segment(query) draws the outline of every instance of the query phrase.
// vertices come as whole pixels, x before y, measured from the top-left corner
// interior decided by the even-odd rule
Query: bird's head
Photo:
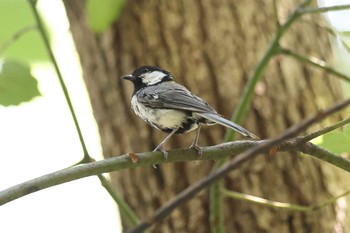
[[[172,76],[169,72],[164,70],[157,66],[141,66],[133,71],[132,73],[122,77],[123,79],[131,81],[134,85],[135,89],[139,89],[143,87],[155,85],[166,81],[171,81],[173,80]]]

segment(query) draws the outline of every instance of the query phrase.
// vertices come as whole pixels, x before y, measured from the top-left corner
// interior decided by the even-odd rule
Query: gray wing
[[[192,94],[189,90],[182,86],[174,82],[166,82],[155,86],[151,86],[146,88],[141,89],[137,94],[137,100],[141,103],[148,107],[155,108],[168,109],[172,109],[197,112],[207,112],[216,113],[216,111],[206,102],[200,98]]]
[[[137,92],[137,100],[141,103],[148,107],[154,108],[167,109],[172,109],[188,111],[196,112],[197,114],[206,119],[232,129],[240,133],[245,136],[257,139],[258,137],[251,133],[247,130],[241,126],[224,118],[217,114],[215,110],[206,102],[200,98],[194,95],[188,90],[184,87],[180,85],[173,82],[168,82],[166,83],[162,83],[158,85],[144,88]]]

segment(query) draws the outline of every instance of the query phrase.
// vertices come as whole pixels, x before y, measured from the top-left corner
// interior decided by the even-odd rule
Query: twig
[[[131,233],[137,233],[142,232],[155,223],[159,221],[171,213],[173,210],[186,202],[199,192],[205,188],[209,186],[214,182],[223,177],[229,172],[239,167],[243,163],[254,158],[261,152],[271,147],[280,143],[304,130],[314,123],[318,122],[323,119],[327,116],[341,109],[350,104],[350,100],[346,100],[332,107],[325,111],[321,112],[310,118],[305,120],[298,124],[293,126],[277,137],[273,139],[262,142],[240,154],[234,158],[229,162],[206,177],[202,179],[193,185],[190,186],[177,195],[177,196],[155,211],[154,215],[149,218],[148,217],[148,221],[144,221],[136,227],[128,232]]]
[[[340,198],[346,196],[350,194],[350,190],[349,190],[345,192],[344,193],[337,196],[331,198],[325,202],[321,204],[317,205],[313,207],[313,210],[317,210],[322,208],[331,204],[333,204]]]
[[[221,180],[217,182],[216,182],[210,187],[209,194],[210,214],[210,232],[213,233],[224,233],[225,231],[224,216],[224,209],[223,194],[222,196],[221,189],[222,189],[224,185],[222,180]]]
[[[304,7],[310,4],[311,0],[306,0],[297,8],[294,11],[286,21],[279,27],[274,36],[270,42],[263,56],[259,61],[249,78],[242,95],[236,108],[231,119],[234,122],[240,124],[242,121],[250,105],[255,88],[255,87],[267,65],[272,57],[278,52],[280,47],[279,42],[282,37],[292,24],[294,22],[302,15],[299,11]],[[227,131],[224,141],[232,141],[235,134],[234,131]]]
[[[29,4],[31,8],[38,28],[40,34],[42,38],[46,49],[53,65],[63,92],[73,120],[83,151],[84,155],[83,161],[88,162],[91,160],[90,156],[88,155],[88,151],[83,137],[79,123],[77,119],[76,114],[69,95],[65,82],[61,73],[56,59],[54,55],[50,45],[48,36],[46,34],[44,26],[38,12],[36,8],[36,1],[34,0],[28,0]]]
[[[326,62],[316,58],[309,58],[305,56],[299,54],[295,52],[288,49],[282,48],[279,49],[280,53],[284,54],[296,59],[297,60],[306,64],[308,64],[324,70],[329,73],[334,75],[347,82],[350,82],[350,77],[340,72],[339,72],[332,68],[326,65]]]
[[[136,214],[125,201],[117,192],[115,192],[109,181],[101,174],[98,175],[98,176],[101,182],[102,186],[106,189],[109,194],[114,200],[118,205],[122,219],[124,219],[130,227],[135,226],[140,223],[140,219],[138,218]]]
[[[296,211],[309,211],[313,210],[313,207],[307,206],[295,205],[295,204],[273,201],[259,197],[247,194],[240,193],[232,191],[230,191],[226,189],[221,189],[222,192],[225,196],[233,199],[256,204],[269,207],[279,208],[291,210]]]
[[[323,148],[317,146],[309,142],[307,142],[299,145],[297,150],[310,155],[321,160],[329,163],[350,173],[350,169],[349,164],[350,160],[347,159],[341,156],[337,155],[330,151]]]
[[[262,57],[257,64],[250,76],[239,101],[231,118],[232,121],[238,123],[242,123],[242,121],[247,112],[252,100],[255,88],[257,83],[260,79],[266,67],[273,56],[278,53],[280,46],[279,42],[282,37],[292,24],[294,22],[302,15],[298,13],[298,9],[306,6],[310,4],[312,0],[306,0],[298,6],[290,16],[283,24],[279,21],[277,9],[276,0],[274,0],[273,5],[275,13],[276,22],[277,26],[277,30],[269,44],[265,52]],[[224,203],[219,203],[221,200],[220,193],[218,189],[221,184],[210,187],[217,190],[211,190],[210,193],[214,193],[217,195],[214,197],[210,197],[210,219],[217,219],[218,224],[221,224],[221,226],[215,225],[212,228],[213,233],[223,233],[223,225],[222,204]],[[236,134],[233,130],[227,130],[224,139],[225,142],[233,140]],[[215,165],[214,170],[220,167],[227,162],[224,160],[220,160]],[[219,230],[215,230],[216,227]]]
[[[348,118],[343,120],[333,125],[322,129],[315,132],[309,134],[305,136],[298,137],[298,139],[297,140],[301,142],[306,142],[332,131],[345,125],[349,123],[350,123],[350,117]]]
[[[346,5],[339,5],[327,7],[315,8],[300,8],[298,11],[298,13],[303,14],[314,14],[323,13],[331,11],[338,11],[350,9],[350,5],[348,4]]]
[[[52,62],[56,72],[61,88],[63,92],[77,132],[83,152],[83,156],[82,160],[75,165],[92,162],[93,158],[89,155],[83,135],[70,97],[69,93],[55,57],[51,48],[48,37],[46,33],[38,12],[36,8],[37,0],[28,0],[30,6],[32,10],[40,34],[43,39],[46,49]],[[114,200],[119,206],[121,213],[122,218],[129,222],[131,226],[136,225],[139,221],[136,215],[133,211],[127,204],[113,189],[109,181],[101,174],[97,174],[100,181],[102,185],[107,191]]]
[[[159,152],[155,152],[135,153],[138,159],[137,163],[133,163],[128,154],[117,156],[100,161],[88,163],[58,171],[30,180],[14,186],[0,192],[0,205],[2,205],[34,192],[64,183],[94,175],[142,166],[151,166],[155,164],[202,160],[215,160],[229,157],[265,142],[263,141],[233,141],[235,142],[224,143],[219,145],[208,147],[203,147],[203,154],[199,159],[197,152],[192,149],[180,149],[168,151],[169,155],[165,161],[163,154]],[[308,142],[304,144],[298,144],[298,140],[291,139],[279,145],[279,151],[289,151],[293,150],[302,152],[330,163],[346,171],[350,172],[350,160],[345,159]]]
[[[104,173],[142,166],[152,166],[150,165],[171,162],[178,162],[200,160],[216,160],[235,155],[243,151],[247,152],[236,157],[231,162],[241,158],[244,154],[253,153],[245,150],[250,148],[255,150],[260,147],[266,145],[266,142],[271,142],[271,140],[265,141],[236,141],[209,147],[203,147],[203,153],[200,159],[194,149],[180,149],[168,151],[169,155],[166,160],[161,152],[148,152],[135,154],[138,159],[137,163],[132,162],[131,158],[126,154],[99,161],[68,168],[39,177],[14,186],[0,192],[0,206],[11,201],[40,190],[75,180]],[[350,160],[345,159],[308,142],[301,145],[297,144],[297,140],[288,140],[279,146],[280,151],[298,150],[310,155],[328,162],[346,171],[350,172]],[[321,120],[327,115],[339,110],[349,104],[350,100],[346,100],[337,105],[333,108],[316,116]],[[285,133],[290,134],[290,130]],[[217,174],[216,171],[212,173]]]
[[[19,30],[10,37],[12,38],[7,39],[0,47],[0,57],[3,54],[8,47],[20,38],[27,33],[33,30],[37,29],[37,25],[28,25],[30,26],[26,26]]]
[[[280,21],[279,17],[277,4],[277,0],[273,0],[273,10],[275,19],[275,23],[278,29],[280,26]]]
[[[229,197],[236,200],[241,200],[247,202],[269,207],[285,209],[295,211],[305,212],[309,212],[318,210],[335,203],[338,199],[345,196],[350,194],[350,190],[349,190],[345,192],[340,195],[333,197],[320,204],[309,206],[305,206],[288,203],[273,201],[255,196],[247,194],[240,193],[232,191],[225,189],[221,189],[222,193],[227,197]]]

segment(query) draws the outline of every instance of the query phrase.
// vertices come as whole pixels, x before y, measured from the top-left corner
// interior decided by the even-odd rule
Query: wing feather
[[[173,82],[166,82],[155,86],[151,86],[146,88],[141,89],[137,94],[138,101],[148,107],[154,108],[167,109],[172,109],[188,111],[199,112],[209,112],[216,113],[216,111],[206,102],[200,98],[192,94],[189,90],[182,86]]]
[[[220,124],[224,126],[232,129],[240,133],[245,136],[257,139],[258,137],[248,131],[244,128],[218,115],[216,111],[206,102],[200,98],[194,95],[187,89],[181,85],[177,84],[174,82],[166,82],[153,86],[149,86],[146,88],[141,89],[136,93],[138,102],[139,102],[148,107],[155,109],[173,109],[177,110],[190,111],[195,113],[211,122]]]

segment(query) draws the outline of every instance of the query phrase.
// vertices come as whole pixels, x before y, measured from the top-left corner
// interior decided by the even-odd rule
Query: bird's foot
[[[157,147],[153,150],[153,152],[158,151],[162,152],[162,153],[164,157],[166,161],[168,157],[168,152],[161,146],[160,148],[159,146]]]
[[[158,151],[162,152],[163,156],[165,159],[166,161],[168,157],[168,152],[164,149],[162,145],[161,144],[157,146],[153,151],[153,152]],[[157,164],[152,164],[153,168],[157,169]]]
[[[198,155],[199,155],[199,160],[201,158],[203,153],[203,149],[197,145],[195,144],[193,144],[189,147],[192,149],[196,150]]]

